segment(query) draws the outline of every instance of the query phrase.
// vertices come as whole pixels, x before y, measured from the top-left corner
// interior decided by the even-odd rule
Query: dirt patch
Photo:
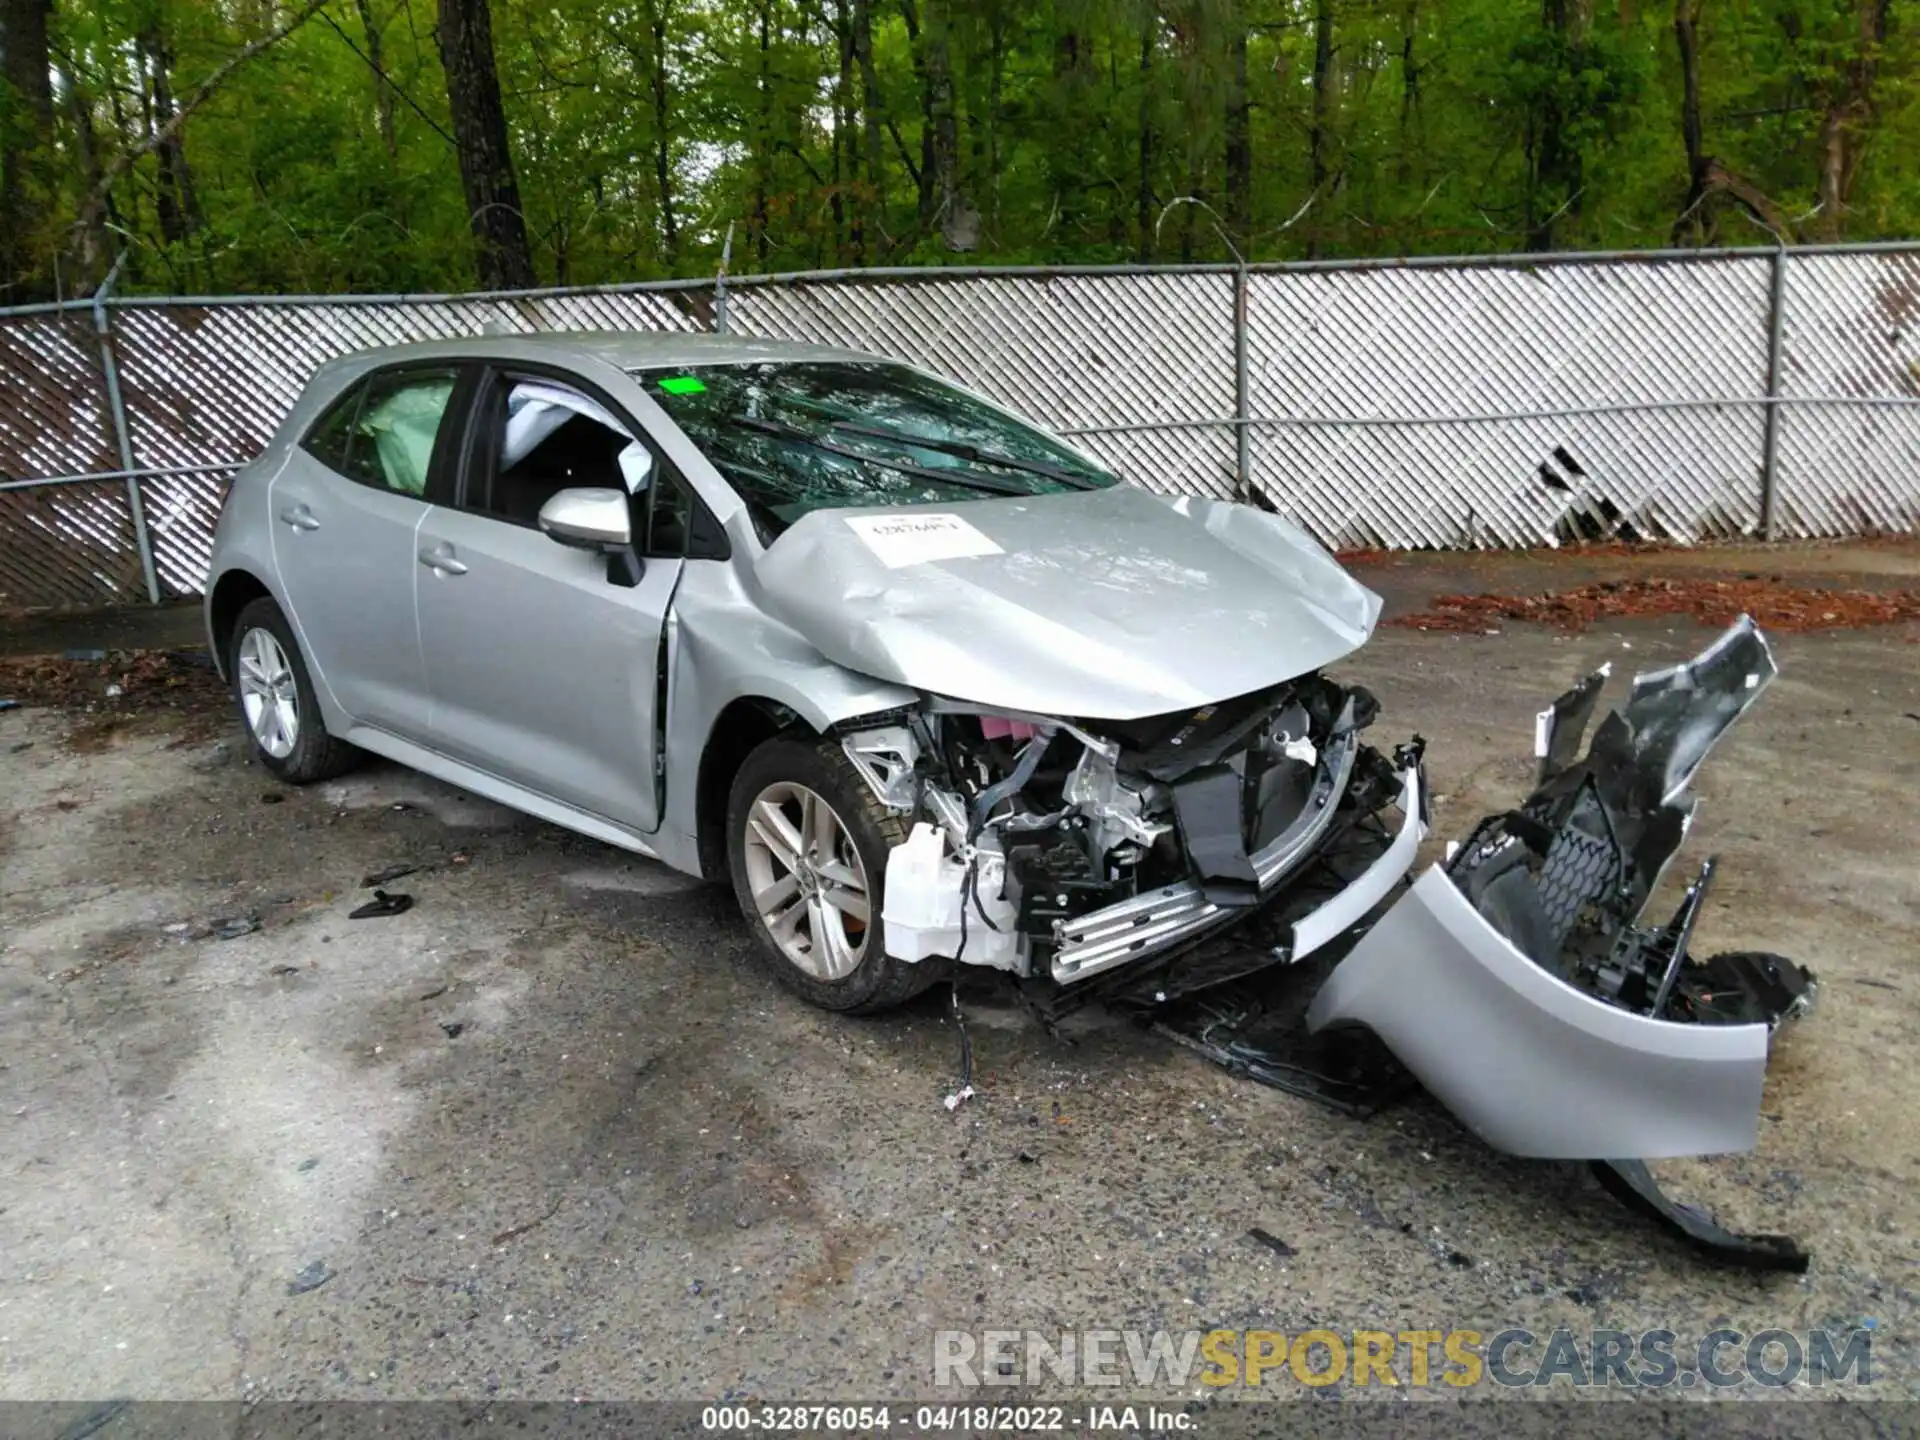
[[[0,659],[0,698],[24,705],[120,716],[155,710],[183,711],[225,707],[228,695],[205,650],[114,650]]]
[[[1478,633],[1497,628],[1500,621],[1526,621],[1578,633],[1599,620],[1684,614],[1710,625],[1725,625],[1746,613],[1764,628],[1780,632],[1847,629],[1920,620],[1920,590],[1880,591],[1794,587],[1773,578],[1751,576],[1733,580],[1654,578],[1604,581],[1528,596],[1454,594],[1435,597],[1430,608],[1390,619],[1387,624],[1427,631]]]

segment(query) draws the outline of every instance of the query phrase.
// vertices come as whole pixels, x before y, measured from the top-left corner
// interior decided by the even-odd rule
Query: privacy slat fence
[[[227,475],[261,448],[318,364],[354,349],[501,330],[709,330],[826,342],[900,357],[953,377],[1071,436],[1137,483],[1164,492],[1248,498],[1287,513],[1335,547],[1520,547],[1603,533],[1677,539],[1837,536],[1920,526],[1920,245],[1795,250],[1485,258],[1285,266],[824,272],[489,296],[118,299],[0,312],[0,606],[80,605],[198,593]]]

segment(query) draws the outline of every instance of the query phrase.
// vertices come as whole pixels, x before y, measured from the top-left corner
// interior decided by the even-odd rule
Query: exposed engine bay
[[[1605,668],[1581,681],[1535,719],[1536,787],[1515,809],[1486,817],[1439,862],[1405,885],[1427,825],[1423,743],[1417,736],[1388,755],[1361,740],[1379,710],[1371,693],[1313,673],[1254,694],[1151,719],[1089,722],[1002,713],[939,698],[842,735],[846,754],[911,833],[888,857],[883,918],[887,952],[907,961],[983,966],[1011,974],[1044,1018],[1096,997],[1139,1013],[1165,1035],[1248,1077],[1366,1112],[1417,1082],[1492,1146],[1520,1156],[1590,1160],[1609,1191],[1718,1257],[1762,1268],[1804,1269],[1807,1256],[1786,1237],[1736,1235],[1662,1195],[1644,1160],[1752,1149],[1772,1030],[1812,1005],[1813,975],[1782,956],[1743,952],[1695,960],[1689,947],[1716,870],[1714,857],[1700,865],[1670,918],[1648,926],[1640,919],[1693,821],[1692,779],[1711,748],[1778,674],[1766,641],[1745,617],[1692,662],[1636,677],[1628,701],[1585,736],[1608,677]]]
[[[1278,899],[1295,877],[1344,831],[1399,800],[1409,805],[1402,875],[1422,832],[1418,741],[1388,759],[1359,738],[1379,708],[1370,693],[1314,674],[1249,696],[1144,720],[1088,722],[996,714],[936,697],[919,711],[842,737],[846,753],[890,809],[913,818],[912,834],[888,859],[884,921],[888,952],[913,962],[940,956],[1061,987],[1170,956]],[[1297,958],[1332,937],[1325,926],[1292,939],[1284,958]],[[1399,875],[1381,873],[1378,900]]]

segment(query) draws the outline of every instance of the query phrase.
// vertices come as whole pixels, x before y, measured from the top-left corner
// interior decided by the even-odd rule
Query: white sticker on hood
[[[935,561],[1000,554],[1003,548],[958,515],[943,513],[906,513],[897,515],[844,517],[846,523],[889,569]]]

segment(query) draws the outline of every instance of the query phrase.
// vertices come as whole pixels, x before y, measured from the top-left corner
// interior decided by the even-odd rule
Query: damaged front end
[[[1000,712],[943,697],[842,733],[844,751],[887,807],[913,824],[908,839],[888,856],[883,921],[888,953],[911,962],[940,957],[1011,972],[1046,994],[1165,966],[1207,937],[1282,905],[1321,859],[1359,825],[1378,832],[1389,806],[1401,807],[1396,832],[1370,865],[1254,957],[1259,966],[1306,955],[1342,932],[1380,901],[1409,868],[1425,826],[1420,745],[1402,746],[1391,761],[1360,738],[1378,710],[1372,695],[1315,673],[1251,695],[1147,719],[1088,722]]]

